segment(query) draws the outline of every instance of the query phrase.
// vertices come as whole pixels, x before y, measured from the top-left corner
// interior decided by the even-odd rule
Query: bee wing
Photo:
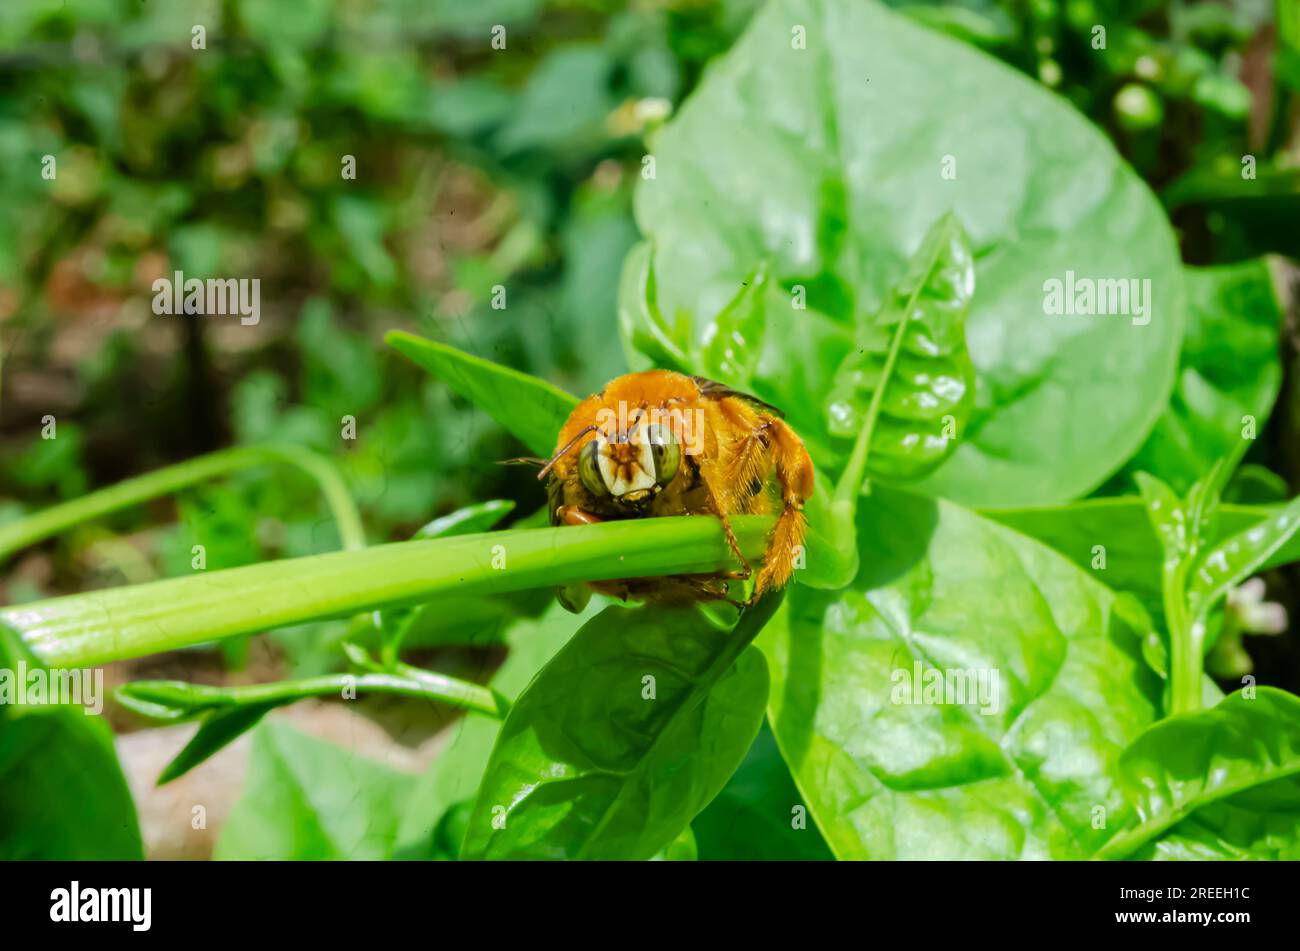
[[[781,419],[785,418],[784,412],[779,408],[750,394],[736,390],[724,384],[698,376],[691,377],[697,385],[701,394],[713,398],[736,397],[769,411]]]

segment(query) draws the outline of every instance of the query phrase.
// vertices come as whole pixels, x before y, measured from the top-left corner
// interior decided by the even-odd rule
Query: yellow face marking
[[[619,498],[631,492],[651,492],[656,488],[653,452],[644,426],[639,426],[626,442],[614,442],[603,436],[598,436],[597,463],[601,477],[612,496]]]

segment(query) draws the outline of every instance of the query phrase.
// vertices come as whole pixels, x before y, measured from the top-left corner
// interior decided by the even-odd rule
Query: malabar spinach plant
[[[249,728],[255,731],[248,788],[221,835],[219,857],[600,858],[1300,858],[1300,699],[1250,681],[1225,698],[1203,672],[1229,590],[1265,567],[1300,558],[1300,500],[1266,507],[1224,503],[1224,491],[1276,395],[1279,300],[1263,263],[1195,272],[1183,268],[1162,210],[1098,132],[1063,102],[989,58],[869,3],[777,0],[766,7],[652,145],[655,172],[638,190],[638,220],[645,238],[626,261],[617,323],[632,366],[668,366],[723,381],[783,407],[818,464],[806,559],[789,589],[736,616],[693,608],[592,604],[578,619],[554,605],[538,610],[521,593],[580,581],[726,569],[733,561],[716,521],[698,516],[546,529],[536,515],[492,532],[507,506],[489,502],[430,525],[413,540],[363,548],[322,461],[299,455],[335,504],[344,551],[53,599],[0,610],[5,657],[72,668],[325,618],[350,618],[336,674],[239,688],[138,681],[120,689],[122,702],[160,720],[199,719],[198,733],[160,779],[176,778]],[[59,711],[18,718],[7,708],[0,723],[1,815],[73,816],[81,807],[74,782],[24,783],[37,755],[86,763],[85,779],[115,792],[77,820],[102,854],[139,855],[130,803],[102,729]],[[427,773],[413,778],[299,735],[266,713],[301,697],[374,693],[420,698],[465,710],[465,720]],[[531,453],[547,454],[576,397],[533,377],[402,331],[387,342],[506,427]],[[487,686],[407,664],[402,648],[431,614],[441,643],[482,644],[474,618],[507,604],[506,660]],[[0,555],[76,522],[220,473],[222,462],[201,461],[72,502],[0,535]],[[1061,318],[1044,313],[1044,283],[1071,274],[1149,280],[1140,315]],[[1244,320],[1256,331],[1228,376],[1214,374],[1213,344]],[[745,556],[761,555],[769,519],[736,520]],[[4,828],[0,838],[21,855],[58,854],[67,842],[20,839]],[[955,674],[970,674],[971,695],[949,697]]]

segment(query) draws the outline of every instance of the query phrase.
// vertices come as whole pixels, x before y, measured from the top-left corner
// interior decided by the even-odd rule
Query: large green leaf
[[[457,393],[486,412],[534,453],[548,457],[554,449],[558,432],[578,402],[576,398],[541,379],[466,353],[453,347],[400,331],[390,331],[385,338],[389,344],[441,380]]]
[[[724,788],[692,823],[700,860],[828,860],[834,857],[811,818],[776,744],[770,728],[765,723],[740,766]]]
[[[1230,452],[1242,436],[1244,416],[1254,417],[1256,431],[1261,433],[1280,389],[1281,373],[1279,340],[1282,313],[1266,263],[1260,259],[1221,267],[1187,269],[1188,318],[1177,382],[1169,404],[1142,447],[1113,481],[1123,486],[1138,470],[1153,473],[1183,493],[1216,461]]]
[[[111,731],[100,718],[87,715],[81,708],[60,705],[16,706],[0,705],[0,860],[93,860],[142,858],[142,845],[133,801],[116,757]],[[44,670],[18,636],[0,624],[0,669],[16,677],[22,662],[27,672]]]
[[[486,717],[467,717],[457,722],[447,743],[430,767],[421,776],[401,825],[399,840],[403,853],[421,853],[431,840],[443,858],[456,858],[464,835],[448,836],[449,841],[439,843],[437,833],[451,811],[464,803],[471,807],[502,723]],[[507,657],[492,679],[492,686],[507,697],[516,698],[531,680],[572,636],[581,623],[595,616],[597,605],[592,603],[578,618],[557,603],[553,603],[541,618],[516,620],[502,636],[484,628],[478,630],[478,643],[487,645],[503,638],[510,648]]]
[[[1044,88],[982,54],[867,2],[776,0],[758,14],[736,46],[716,64],[680,112],[653,142],[656,175],[637,187],[637,219],[653,246],[652,267],[634,253],[626,266],[654,279],[625,281],[621,306],[630,362],[635,368],[691,352],[755,267],[767,261],[765,331],[753,383],[757,395],[785,409],[815,453],[831,440],[822,406],[835,370],[851,350],[858,317],[879,313],[929,228],[948,211],[961,220],[974,248],[977,293],[967,322],[967,341],[977,374],[974,415],[954,456],[922,484],[930,491],[984,506],[1063,501],[1095,488],[1137,450],[1169,399],[1180,346],[1185,290],[1173,234],[1158,203],[1095,127]],[[1045,283],[1071,273],[1085,278],[1150,280],[1149,317],[1064,317],[1045,314]],[[653,309],[637,298],[637,287],[654,289]]]
[[[863,565],[853,585],[837,593],[794,587],[785,612],[758,638],[773,674],[770,719],[785,758],[829,845],[839,858],[1074,858],[1090,856],[1134,816],[1117,785],[1117,761],[1124,746],[1156,716],[1159,682],[1142,661],[1139,636],[1122,621],[1113,594],[1053,551],[954,505],[880,488],[861,503],[857,524]],[[953,694],[907,693],[919,665],[923,686],[936,670],[952,680]],[[958,675],[965,679],[965,696],[956,693]]]
[[[1141,500],[1134,497],[1089,499],[1066,505],[997,510],[986,513],[991,517],[1056,549],[1116,591],[1132,591],[1155,616],[1162,613],[1160,576],[1162,553]],[[1218,541],[1263,524],[1281,508],[1225,504],[1219,507],[1218,533],[1213,538]],[[1300,560],[1300,538],[1294,535],[1262,564],[1266,568]]]
[[[717,630],[696,607],[608,608],[581,629],[547,665],[518,700],[502,728],[481,785],[462,853],[466,858],[524,858],[649,859],[674,840],[727,781],[742,760],[761,724],[769,680],[761,654],[747,645],[770,616],[780,598],[771,595],[743,614],[734,630]]]
[[[307,736],[275,720],[267,720],[253,731],[252,753],[245,788],[221,831],[213,857],[220,859],[283,860],[378,859],[392,857],[400,818],[414,786],[416,778],[322,740]]]
[[[1122,786],[1137,807],[1140,823],[1111,842],[1103,853],[1109,857],[1172,858],[1249,858],[1300,859],[1300,698],[1276,689],[1261,687],[1251,697],[1240,691],[1225,698],[1214,708],[1168,718],[1149,727],[1124,753],[1120,762]]]

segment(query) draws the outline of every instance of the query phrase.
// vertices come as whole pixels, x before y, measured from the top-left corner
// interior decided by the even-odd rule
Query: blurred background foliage
[[[227,445],[274,441],[300,444],[334,457],[355,492],[371,543],[402,538],[433,517],[478,499],[513,498],[525,516],[541,501],[528,470],[483,464],[520,453],[493,422],[381,346],[382,332],[401,326],[586,392],[625,369],[613,316],[621,260],[637,236],[630,203],[648,138],[745,26],[758,0],[3,0],[0,21],[0,523],[106,484]],[[905,14],[984,49],[1066,97],[1098,124],[1167,205],[1190,264],[1227,263],[1270,252],[1300,256],[1300,3],[1295,0],[983,0],[891,3]],[[4,566],[2,602],[188,572],[193,544],[206,546],[208,570],[335,548],[338,539],[312,483],[297,474],[256,470],[74,531]],[[187,275],[260,278],[261,323],[155,317],[150,283],[179,269]],[[1296,491],[1294,355],[1283,386],[1285,410],[1270,431]],[[316,626],[278,637],[293,670],[329,665]],[[340,438],[343,416],[357,418],[357,439]],[[40,438],[46,416],[56,419],[58,439]],[[57,178],[41,177],[45,155],[56,157]],[[1243,156],[1251,156],[1257,180],[1242,181]],[[505,50],[491,47],[493,27],[505,27]],[[204,49],[193,49],[194,25],[204,26]],[[346,156],[355,157],[356,179],[343,177]],[[508,306],[492,307],[499,286]]]

